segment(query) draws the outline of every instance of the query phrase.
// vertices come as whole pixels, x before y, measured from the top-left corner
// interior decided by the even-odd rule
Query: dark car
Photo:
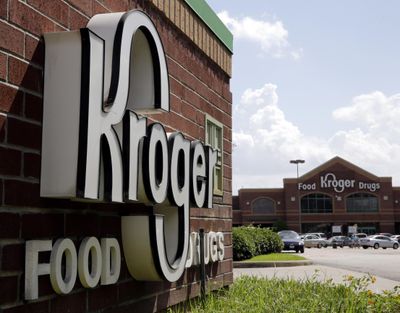
[[[299,234],[294,231],[288,230],[278,232],[278,234],[284,244],[284,246],[283,250],[295,250],[293,251],[304,253],[304,241],[300,238]]]
[[[335,236],[331,238],[328,240],[330,246],[337,246],[342,248],[345,246],[353,247],[356,243],[352,238],[345,236]]]

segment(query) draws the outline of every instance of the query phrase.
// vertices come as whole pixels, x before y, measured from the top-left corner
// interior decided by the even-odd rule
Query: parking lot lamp
[[[295,160],[290,160],[291,165],[292,164],[296,164],[297,174],[296,185],[297,193],[297,197],[299,216],[299,232],[302,233],[301,208],[300,194],[299,187],[299,164],[301,164],[305,163],[305,160],[297,159]]]

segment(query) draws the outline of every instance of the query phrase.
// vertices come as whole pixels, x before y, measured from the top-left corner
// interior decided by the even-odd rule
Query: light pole
[[[301,204],[300,200],[299,181],[299,164],[301,164],[305,163],[305,160],[297,159],[295,160],[290,160],[291,165],[292,164],[296,164],[297,174],[296,184],[297,194],[297,198],[299,214],[299,227],[300,233],[302,232],[301,217]]]

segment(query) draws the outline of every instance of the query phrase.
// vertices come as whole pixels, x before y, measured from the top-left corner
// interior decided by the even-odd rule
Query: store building
[[[202,261],[200,249],[204,249],[206,290],[214,290],[231,284],[233,279],[231,234],[232,216],[231,170],[232,100],[230,87],[233,36],[204,0],[143,0],[83,1],[75,0],[29,1],[0,0],[0,311],[4,313],[27,312],[156,312],[200,295],[200,270]]]
[[[299,232],[323,232],[329,234],[348,234],[352,232],[364,232],[370,234],[379,232],[400,233],[400,187],[392,187],[392,177],[379,177],[339,157],[335,157],[330,160],[298,178],[283,178],[283,188],[259,189],[240,189],[238,195],[233,197],[233,225],[246,225],[250,224],[268,227],[279,224]]]

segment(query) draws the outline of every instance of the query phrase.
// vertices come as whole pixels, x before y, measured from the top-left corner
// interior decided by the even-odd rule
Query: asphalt
[[[299,261],[286,261],[284,262],[234,262],[233,275],[234,273],[234,280],[243,275],[252,276],[271,278],[278,277],[276,278],[291,279],[302,281],[313,279],[319,281],[325,281],[330,280],[334,283],[339,284],[348,284],[348,277],[360,278],[366,276],[366,274],[358,271],[342,269],[324,265],[315,264],[315,262],[309,261],[308,265],[304,265]],[[389,279],[377,276],[373,276],[376,278],[375,282],[370,282],[367,286],[368,289],[376,293],[381,293],[386,290],[394,290],[395,287],[400,285],[399,281]]]

